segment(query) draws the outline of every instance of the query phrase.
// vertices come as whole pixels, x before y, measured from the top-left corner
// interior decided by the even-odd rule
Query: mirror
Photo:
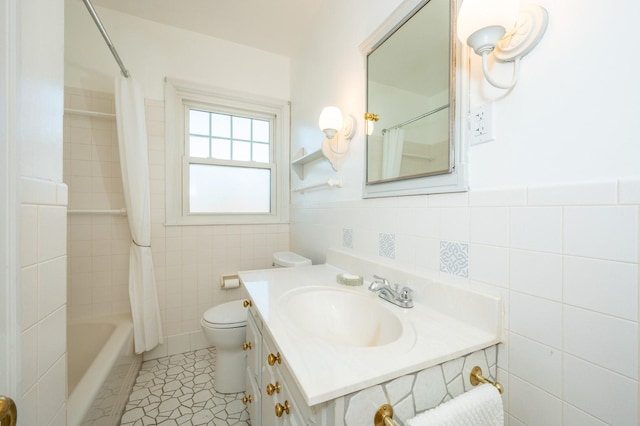
[[[458,153],[460,146],[457,129],[456,92],[456,44],[454,36],[454,28],[456,5],[454,0],[423,0],[402,17],[391,17],[386,26],[389,30],[366,50],[367,76],[367,113],[365,125],[367,132],[367,157],[365,197],[455,191],[467,188],[456,172],[463,156]]]

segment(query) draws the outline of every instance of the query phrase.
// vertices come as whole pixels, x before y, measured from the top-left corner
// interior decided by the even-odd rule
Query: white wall
[[[462,68],[462,78],[469,79],[471,107],[493,100],[496,141],[469,148],[470,189],[467,193],[361,200],[365,161],[363,127],[365,76],[364,62],[358,47],[401,1],[371,4],[361,0],[344,1],[326,1],[321,16],[331,19],[334,30],[327,31],[321,18],[306,44],[307,49],[292,59],[292,153],[302,146],[312,151],[319,146],[322,136],[315,122],[323,105],[334,104],[358,119],[359,132],[352,141],[352,150],[342,172],[333,172],[327,162],[321,160],[307,166],[304,184],[319,182],[339,174],[345,187],[292,195],[291,249],[322,263],[327,247],[341,247],[371,256],[382,264],[390,264],[447,282],[502,296],[505,304],[505,342],[499,348],[499,379],[506,387],[505,404],[508,426],[638,424],[638,289],[640,241],[638,234],[640,195],[640,146],[637,142],[640,84],[627,43],[614,40],[634,40],[634,17],[640,13],[640,3],[628,0],[589,4],[575,0],[560,2],[541,0],[550,13],[549,30],[537,49],[523,60],[520,81],[511,93],[493,90],[479,77],[479,59],[473,56],[470,69]],[[495,66],[496,78],[508,80],[511,69],[506,65]],[[450,266],[447,255],[462,256],[457,269]],[[294,175],[292,185],[301,184]]]
[[[66,367],[66,222],[67,188],[62,182],[63,48],[63,32],[64,18],[62,1],[38,0],[19,3],[19,63],[17,83],[17,144],[19,148],[20,194],[19,258],[20,262],[21,334],[21,388],[20,423],[27,425],[65,425]]]
[[[108,9],[95,7],[124,64],[136,80],[142,83],[146,99],[164,100],[163,83],[165,76],[280,99],[289,99],[289,59],[287,58],[237,44],[141,19]],[[65,86],[113,93],[114,78],[120,70],[81,0],[65,0]]]

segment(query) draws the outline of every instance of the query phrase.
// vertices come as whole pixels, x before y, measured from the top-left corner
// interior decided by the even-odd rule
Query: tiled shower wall
[[[213,305],[245,296],[242,289],[223,291],[219,285],[219,275],[235,273],[239,270],[270,267],[272,252],[289,248],[289,225],[165,226],[165,168],[164,105],[162,101],[146,100],[152,219],[152,247],[161,313],[165,335],[186,337],[174,340],[182,343],[173,347],[174,353],[190,350],[189,335],[200,331],[199,321],[203,312]],[[129,234],[126,216],[73,214],[69,216],[69,313],[72,319],[128,311],[128,270]],[[124,205],[115,120],[67,113],[65,117],[64,156],[64,180],[69,186],[69,209],[122,209]],[[66,87],[65,92],[65,107],[73,109],[114,113],[113,94]]]
[[[498,378],[506,387],[506,407],[510,426],[533,425],[638,425],[638,305],[640,180],[621,180],[587,184],[474,191],[463,193],[292,206],[292,249],[321,263],[327,247],[340,247],[379,258],[381,265],[386,263],[451,283],[502,296],[505,303],[505,344],[499,348]]]

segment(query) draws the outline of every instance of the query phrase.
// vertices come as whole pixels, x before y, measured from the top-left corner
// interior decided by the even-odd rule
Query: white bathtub
[[[141,356],[135,355],[133,347],[133,327],[130,315],[116,315],[80,321],[69,321],[67,329],[68,378],[67,425],[74,426],[98,424],[103,425],[120,425],[120,419],[141,364]]]

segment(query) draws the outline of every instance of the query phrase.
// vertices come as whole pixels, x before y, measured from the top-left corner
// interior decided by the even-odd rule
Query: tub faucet
[[[368,289],[374,292],[378,292],[379,297],[398,306],[405,308],[409,308],[413,307],[413,302],[412,297],[413,290],[406,286],[402,287],[399,291],[399,286],[397,283],[392,287],[390,283],[386,278],[374,275],[374,281],[369,285]]]

